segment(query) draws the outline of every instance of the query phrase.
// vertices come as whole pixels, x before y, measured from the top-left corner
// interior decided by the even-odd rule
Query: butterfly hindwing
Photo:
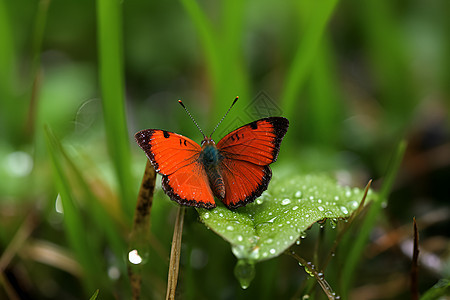
[[[230,208],[237,208],[251,202],[261,195],[263,191],[267,189],[272,173],[268,165],[276,160],[279,152],[280,144],[287,131],[289,124],[288,119],[281,117],[271,117],[258,120],[243,126],[233,131],[220,140],[217,147],[222,157],[220,169],[224,180],[225,188],[225,197],[223,201],[226,206]]]
[[[161,130],[151,129],[147,129],[136,133],[135,138],[139,145],[144,151],[157,172],[163,176],[162,181],[162,187],[169,197],[180,204],[208,208],[216,207],[205,170],[198,159],[202,149],[199,145],[190,139],[175,133]]]

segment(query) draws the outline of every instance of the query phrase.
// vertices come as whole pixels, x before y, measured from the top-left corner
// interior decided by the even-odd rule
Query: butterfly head
[[[202,140],[201,144],[202,148],[204,148],[208,146],[214,146],[215,148],[215,143],[213,139],[210,137],[206,137]]]

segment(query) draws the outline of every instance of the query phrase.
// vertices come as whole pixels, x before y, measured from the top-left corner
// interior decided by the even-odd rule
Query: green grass
[[[123,66],[122,16],[122,5],[119,1],[97,0],[97,18],[99,61],[99,71],[105,127],[105,131],[107,138],[108,148],[114,167],[119,189],[121,204],[125,214],[130,218],[132,216],[135,200],[137,195],[136,191],[137,185],[133,183],[131,173],[131,160],[128,131],[127,127],[124,97],[125,97]]]

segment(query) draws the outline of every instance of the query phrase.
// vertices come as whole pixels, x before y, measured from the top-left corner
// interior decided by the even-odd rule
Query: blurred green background
[[[282,115],[290,119],[290,128],[283,142],[278,162],[273,165],[274,174],[293,172],[328,172],[343,183],[362,187],[373,177],[375,191],[380,187],[400,141],[405,139],[408,145],[391,194],[377,218],[359,264],[353,273],[350,287],[340,285],[338,275],[327,278],[337,293],[353,299],[409,299],[409,281],[412,247],[412,217],[416,217],[420,231],[419,290],[422,294],[439,280],[450,276],[449,252],[450,146],[450,2],[443,0],[388,1],[384,0],[232,1],[54,0],[0,0],[0,298],[35,299],[87,299],[99,288],[99,299],[129,299],[130,291],[126,266],[129,236],[137,194],[147,159],[133,139],[134,132],[147,128],[160,128],[180,133],[200,142],[202,136],[176,101],[182,99],[205,133],[209,135],[237,94],[241,98],[214,135],[216,141],[236,126],[272,114]],[[180,299],[300,299],[303,283],[313,280],[287,255],[257,265],[255,280],[247,290],[242,290],[233,275],[235,260],[228,244],[201,224],[194,209],[188,209],[185,221],[178,292]],[[143,299],[161,299],[165,297],[168,262],[176,205],[161,192],[159,177],[151,220],[151,237],[143,237],[149,251],[142,269]],[[319,228],[314,225],[301,247],[303,255],[312,259]],[[334,230],[327,228],[325,235],[332,243]],[[335,271],[347,262],[336,258]],[[318,290],[313,296],[324,300],[324,295]]]

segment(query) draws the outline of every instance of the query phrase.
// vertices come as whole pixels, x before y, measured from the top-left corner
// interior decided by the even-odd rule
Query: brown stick
[[[179,268],[179,263],[181,251],[181,245],[183,226],[184,217],[185,211],[185,207],[179,206],[177,211],[177,215],[174,228],[174,232],[172,242],[171,254],[170,259],[168,277],[168,282],[167,287],[166,300],[175,300],[175,295],[178,278]]]
[[[316,279],[316,281],[320,286],[326,295],[329,300],[334,300],[337,296],[333,291],[331,287],[327,281],[325,279],[323,273],[318,272],[312,263],[308,262],[293,251],[288,250],[285,253],[291,256],[299,262],[305,269],[305,271]]]
[[[418,242],[419,238],[416,220],[415,221],[415,217],[413,218],[414,238],[413,254],[412,258],[411,277],[411,299],[414,300],[418,300],[419,298],[418,283],[418,262],[419,250],[419,246]]]
[[[132,230],[130,236],[130,250],[138,248],[148,242],[150,231],[150,217],[156,178],[156,172],[151,164],[147,159],[147,162],[144,174],[138,196],[135,212]],[[132,299],[136,300],[140,297],[142,277],[140,271],[140,266],[132,266],[129,262],[128,271],[132,293]]]

